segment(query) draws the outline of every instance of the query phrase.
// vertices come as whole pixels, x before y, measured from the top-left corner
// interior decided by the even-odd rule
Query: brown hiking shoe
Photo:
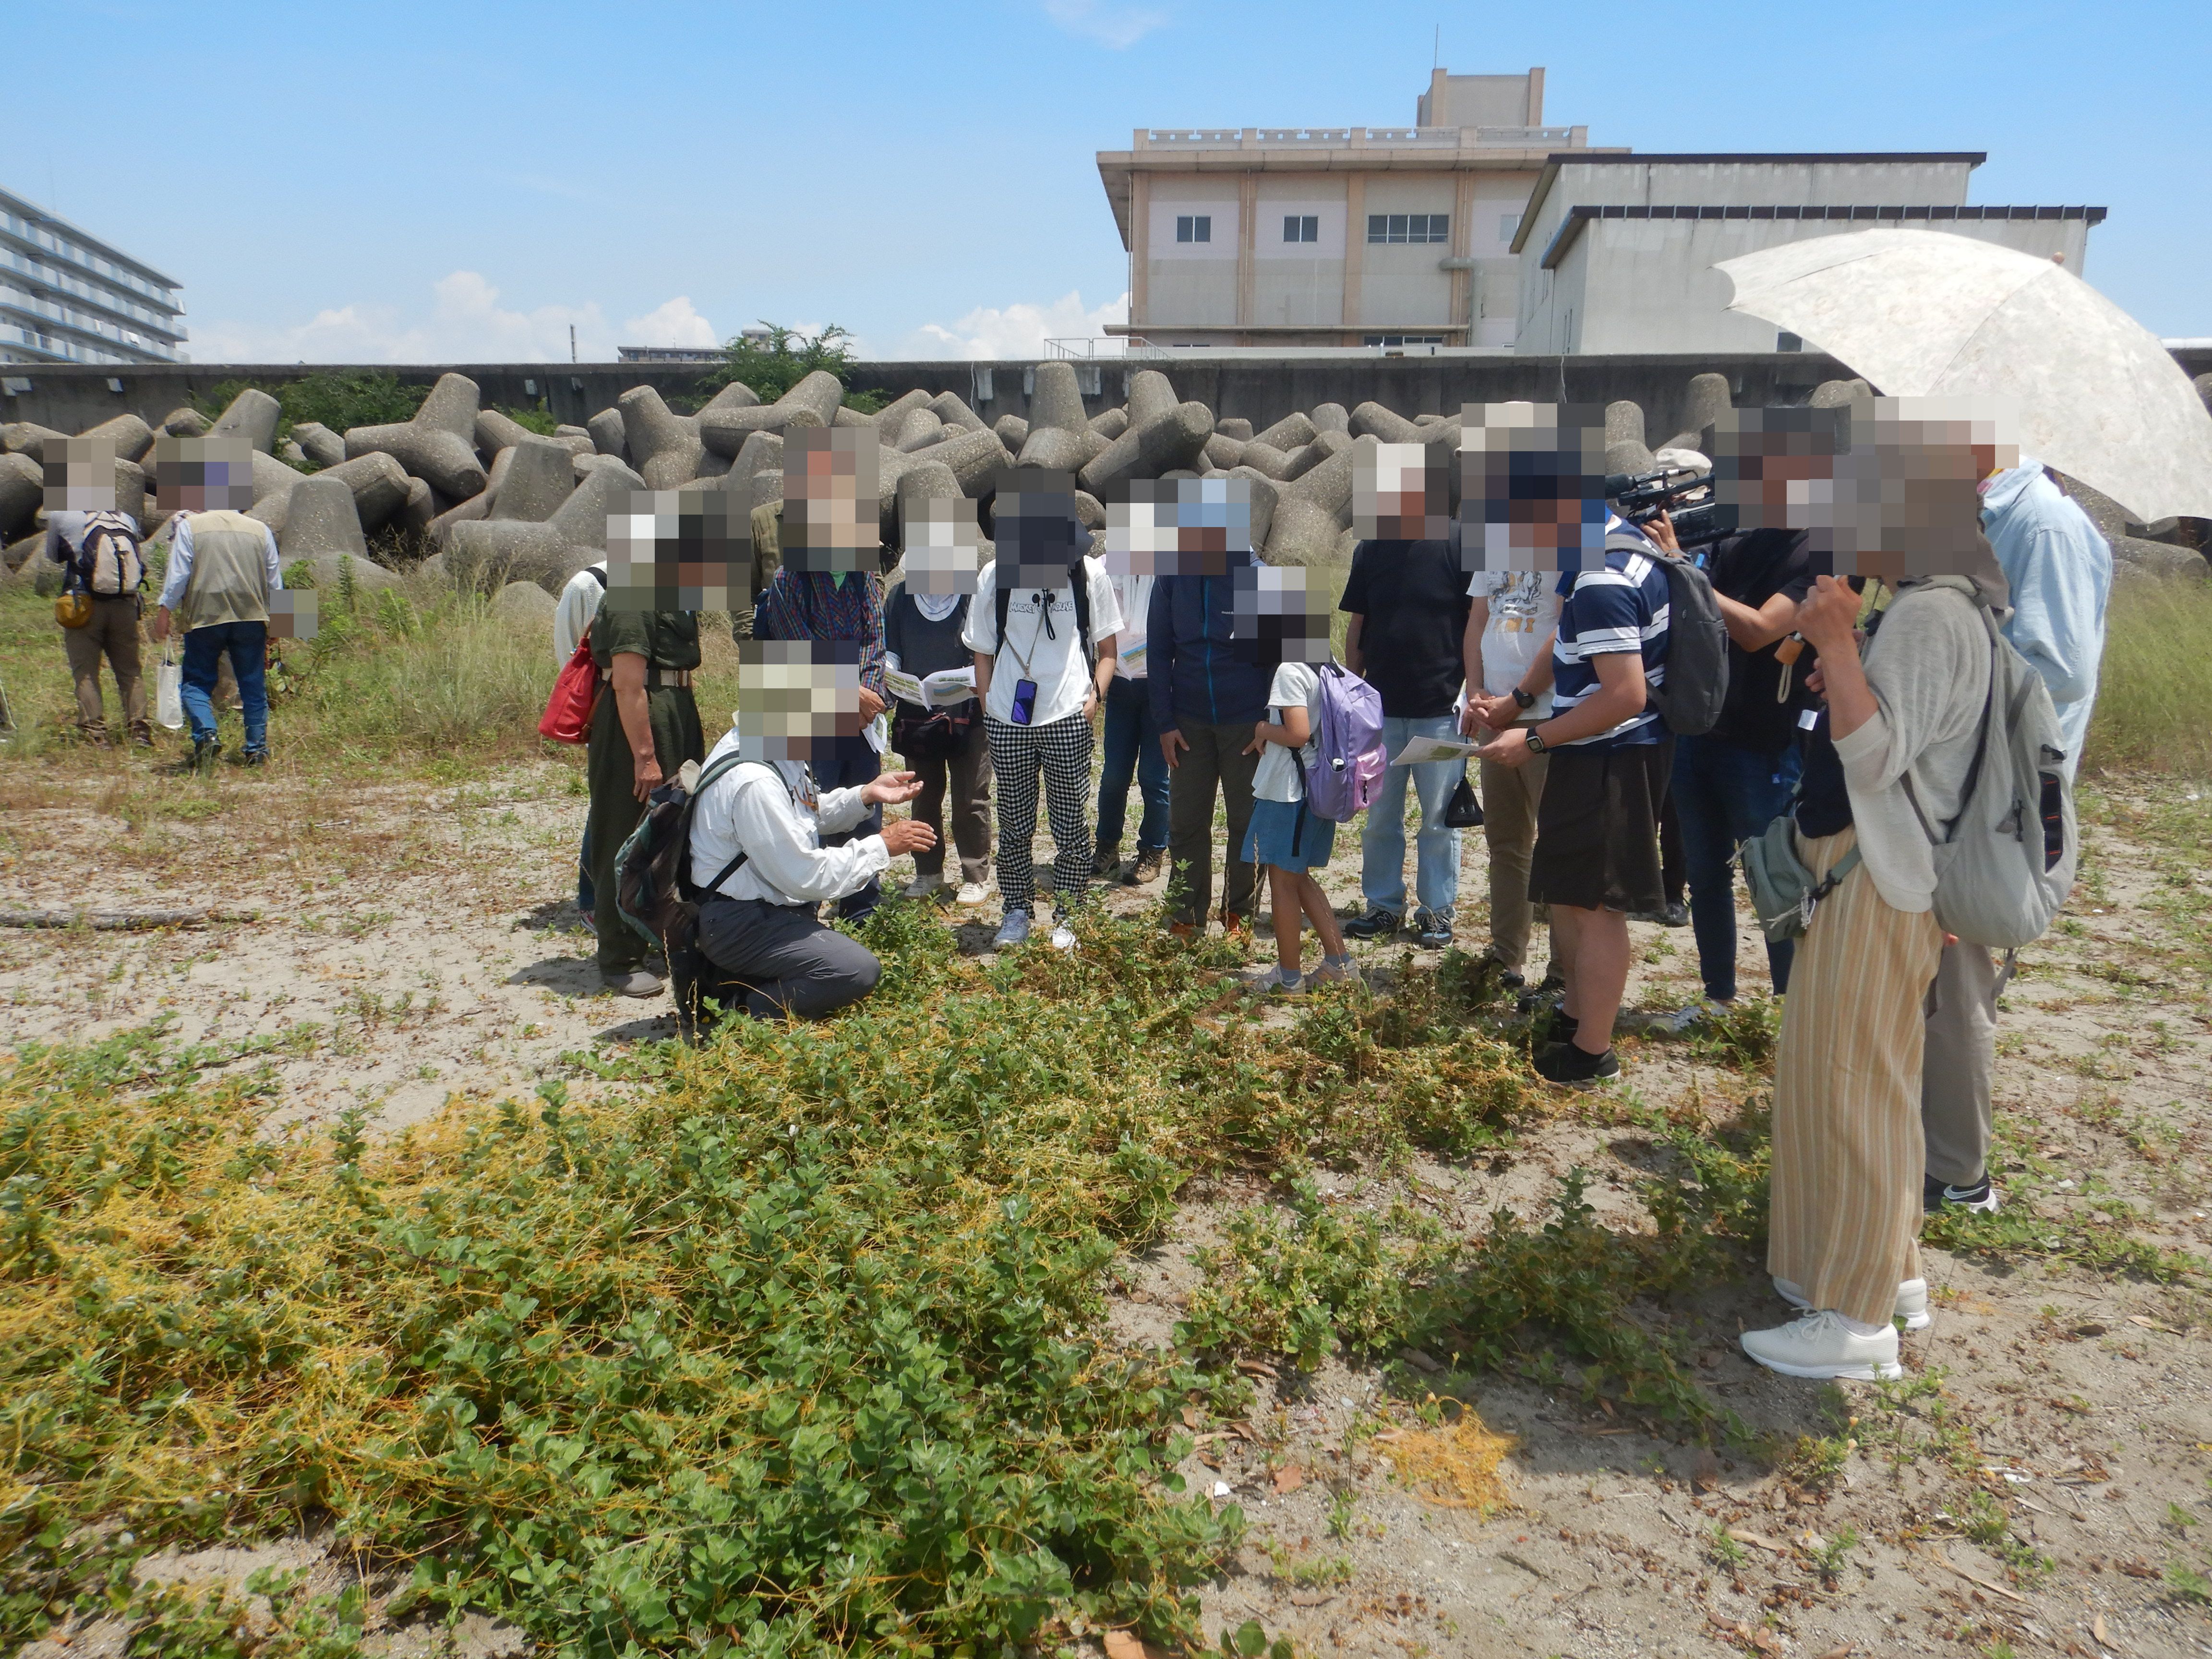
[[[1120,862],[1118,847],[1100,846],[1096,849],[1091,872],[1093,878],[1103,878],[1109,875]]]
[[[1122,878],[1125,885],[1140,885],[1158,878],[1163,872],[1165,856],[1164,849],[1146,849],[1140,852]]]
[[[106,749],[112,746],[104,722],[81,722],[75,728],[77,739],[89,747]]]
[[[142,720],[130,723],[129,739],[131,745],[137,748],[150,749],[155,746],[150,724],[145,720]]]

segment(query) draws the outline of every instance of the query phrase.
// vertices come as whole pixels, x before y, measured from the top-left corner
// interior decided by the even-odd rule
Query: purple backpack
[[[1316,764],[1302,771],[1310,810],[1316,817],[1343,823],[1368,806],[1377,793],[1389,759],[1382,737],[1383,717],[1379,694],[1368,682],[1334,664],[1320,665]]]

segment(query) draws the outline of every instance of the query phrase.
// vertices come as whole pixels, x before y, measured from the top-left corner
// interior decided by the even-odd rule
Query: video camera
[[[1625,520],[1638,526],[1646,525],[1663,512],[1668,513],[1678,544],[1685,549],[1711,544],[1735,532],[1738,526],[1738,508],[1711,499],[1711,474],[1683,468],[1662,468],[1644,474],[1608,474],[1604,485],[1605,495]],[[1702,490],[1707,498],[1691,506],[1678,505]]]

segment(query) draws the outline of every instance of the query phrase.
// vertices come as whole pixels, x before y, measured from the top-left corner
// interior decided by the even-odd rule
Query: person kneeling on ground
[[[704,787],[692,810],[690,876],[702,898],[697,944],[709,967],[702,998],[758,1018],[819,1018],[868,996],[880,977],[880,963],[861,943],[823,924],[816,908],[876,883],[894,856],[932,849],[937,838],[929,826],[908,819],[830,848],[822,839],[851,830],[873,809],[912,800],[921,786],[910,772],[884,773],[859,786],[821,793],[811,769],[817,756],[828,762],[861,726],[860,642],[812,640],[741,643],[740,690],[732,728],[709,752],[704,771],[734,755],[744,758]]]

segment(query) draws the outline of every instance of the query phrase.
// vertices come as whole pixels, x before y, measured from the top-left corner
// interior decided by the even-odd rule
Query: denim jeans
[[[592,878],[592,837],[587,822],[580,846],[578,868],[577,907],[580,912],[588,914],[593,912],[595,896]]]
[[[1669,797],[1679,816],[1693,929],[1705,995],[1727,1001],[1736,994],[1737,928],[1734,899],[1735,853],[1739,843],[1760,833],[1786,808],[1802,766],[1795,744],[1774,753],[1757,750],[1709,737],[1678,737]],[[1786,992],[1795,944],[1785,939],[1766,944],[1771,987],[1777,995]]]
[[[262,622],[228,622],[191,629],[185,633],[181,665],[181,700],[195,745],[216,742],[218,731],[212,698],[222,656],[228,655],[242,707],[247,753],[265,752],[269,710],[265,679],[267,624]]]
[[[1118,851],[1124,830],[1127,792],[1133,775],[1142,806],[1136,842],[1138,853],[1166,849],[1170,830],[1170,772],[1158,740],[1146,680],[1118,677],[1109,683],[1106,700],[1096,847],[1103,851]]]
[[[1443,825],[1443,816],[1464,769],[1462,761],[1455,759],[1416,766],[1386,768],[1376,797],[1367,810],[1363,835],[1362,892],[1367,906],[1403,915],[1406,912],[1404,806],[1409,775],[1420,805],[1420,824],[1416,841],[1416,894],[1421,909],[1440,912],[1455,905],[1461,849],[1460,833]],[[1456,719],[1449,714],[1425,719],[1384,718],[1382,733],[1388,754],[1394,756],[1413,737],[1457,737]]]

